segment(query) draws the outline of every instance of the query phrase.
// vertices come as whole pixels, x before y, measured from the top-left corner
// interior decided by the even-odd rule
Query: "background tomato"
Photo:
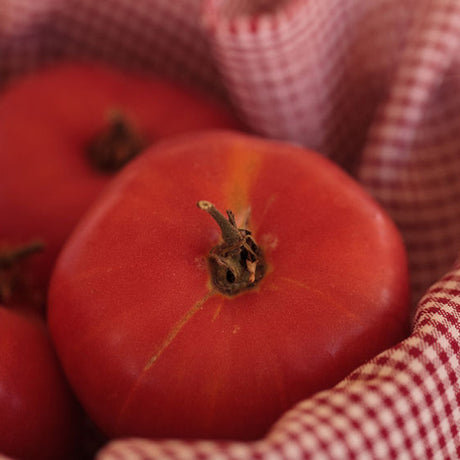
[[[49,322],[54,343],[73,387],[94,421],[110,436],[184,437],[253,439],[262,436],[283,411],[312,393],[335,384],[359,364],[403,338],[408,331],[408,280],[406,254],[399,234],[389,218],[358,184],[325,158],[295,146],[223,132],[188,136],[156,146],[130,164],[114,181],[75,230],[60,257],[51,283]],[[211,283],[206,256],[220,240],[220,228],[206,212],[196,208],[197,200],[211,200],[219,210],[233,210],[240,227],[249,215],[248,227],[265,256],[265,275],[255,287],[232,297],[218,293]],[[251,262],[246,254],[242,259],[249,268]],[[217,267],[226,266],[219,258]]]
[[[177,84],[155,77],[130,74],[93,64],[65,63],[33,74],[5,89],[0,99],[0,212],[3,217],[0,229],[0,239],[6,239],[12,244],[21,244],[33,238],[40,238],[45,244],[44,254],[31,260],[26,272],[36,277],[36,284],[42,288],[46,287],[55,258],[62,244],[84,211],[110,179],[113,171],[134,153],[162,138],[183,132],[216,127],[237,128],[238,124],[228,111],[209,98]]]
[[[35,292],[27,289],[28,281],[21,269],[25,259],[36,257],[42,247],[39,241],[32,241],[23,246],[14,247],[1,240],[0,245],[0,435],[0,453],[23,459],[53,459],[82,458],[88,451],[76,446],[83,440],[83,412],[74,397],[62,371],[50,339],[46,324],[33,307]]]
[[[20,305],[11,305],[7,308],[0,304],[0,452],[21,459],[66,459],[73,455],[76,449],[79,435],[81,416],[79,409],[61,370],[44,322],[35,314]]]

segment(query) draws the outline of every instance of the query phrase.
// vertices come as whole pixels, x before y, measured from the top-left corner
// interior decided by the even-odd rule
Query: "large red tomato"
[[[228,132],[217,132],[185,137],[157,146],[133,162],[119,175],[79,225],[60,256],[51,282],[49,320],[53,340],[73,388],[97,424],[110,436],[184,437],[253,439],[262,436],[281,413],[300,400],[337,382],[356,366],[403,338],[408,331],[408,278],[406,256],[400,236],[390,219],[360,186],[327,159],[296,146]]]
[[[114,172],[133,156],[160,139],[174,134],[208,128],[235,128],[237,123],[227,110],[208,98],[191,90],[160,78],[130,74],[93,64],[65,63],[34,73],[5,89],[0,98],[0,214],[2,218],[0,237],[18,245],[38,237],[46,244],[43,254],[31,261],[27,273],[36,275],[38,286],[45,287],[56,256],[62,244],[83,212],[110,179]]]

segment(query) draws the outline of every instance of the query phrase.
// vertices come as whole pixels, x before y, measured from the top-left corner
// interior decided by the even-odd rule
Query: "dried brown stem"
[[[266,266],[262,250],[256,243],[248,229],[241,229],[237,227],[235,217],[231,211],[227,211],[227,218],[217,210],[213,204],[207,201],[199,201],[197,204],[200,209],[204,210],[213,217],[221,229],[223,242],[212,248],[208,256],[208,262],[212,281],[216,289],[223,294],[232,296],[256,286],[264,276],[266,270]]]

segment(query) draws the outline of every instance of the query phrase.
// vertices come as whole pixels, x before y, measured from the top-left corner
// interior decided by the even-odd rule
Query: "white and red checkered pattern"
[[[106,61],[122,67],[137,68],[191,81],[230,101],[255,133],[303,144],[331,157],[354,175],[391,214],[403,234],[409,254],[415,312],[413,331],[408,339],[359,368],[337,386],[302,402],[282,417],[263,440],[251,443],[170,440],[158,442],[143,440],[116,440],[99,452],[99,460],[131,460],[159,458],[222,459],[460,459],[460,263],[455,264],[460,252],[460,0],[103,0],[0,0],[0,79],[4,82],[54,60],[83,57]]]

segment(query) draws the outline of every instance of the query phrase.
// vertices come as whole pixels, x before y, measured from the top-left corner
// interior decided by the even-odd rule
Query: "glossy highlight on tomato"
[[[4,216],[0,228],[0,239],[7,240],[12,244],[21,244],[32,239],[40,239],[45,245],[44,253],[27,263],[26,271],[36,282],[37,287],[45,290],[56,257],[63,243],[80,217],[120,167],[134,155],[161,139],[181,133],[212,128],[236,129],[240,126],[228,109],[207,96],[176,82],[157,76],[128,72],[100,64],[71,61],[55,64],[17,80],[1,90],[0,99],[0,215]]]
[[[62,252],[53,275],[50,292],[49,325],[56,349],[76,394],[95,422],[110,436],[134,436],[178,438],[253,439],[261,438],[280,415],[294,404],[320,390],[331,387],[360,364],[405,337],[408,332],[408,278],[406,254],[400,234],[386,213],[358,184],[330,161],[315,153],[289,144],[224,131],[190,135],[156,145],[126,167],[104,192],[78,226]],[[210,257],[221,257],[214,247],[222,243],[221,228],[206,211],[210,202],[225,217],[225,210],[232,210],[237,227],[248,231],[263,253],[262,279],[242,291],[229,296],[218,291],[211,280]],[[249,272],[250,285],[256,276]]]

